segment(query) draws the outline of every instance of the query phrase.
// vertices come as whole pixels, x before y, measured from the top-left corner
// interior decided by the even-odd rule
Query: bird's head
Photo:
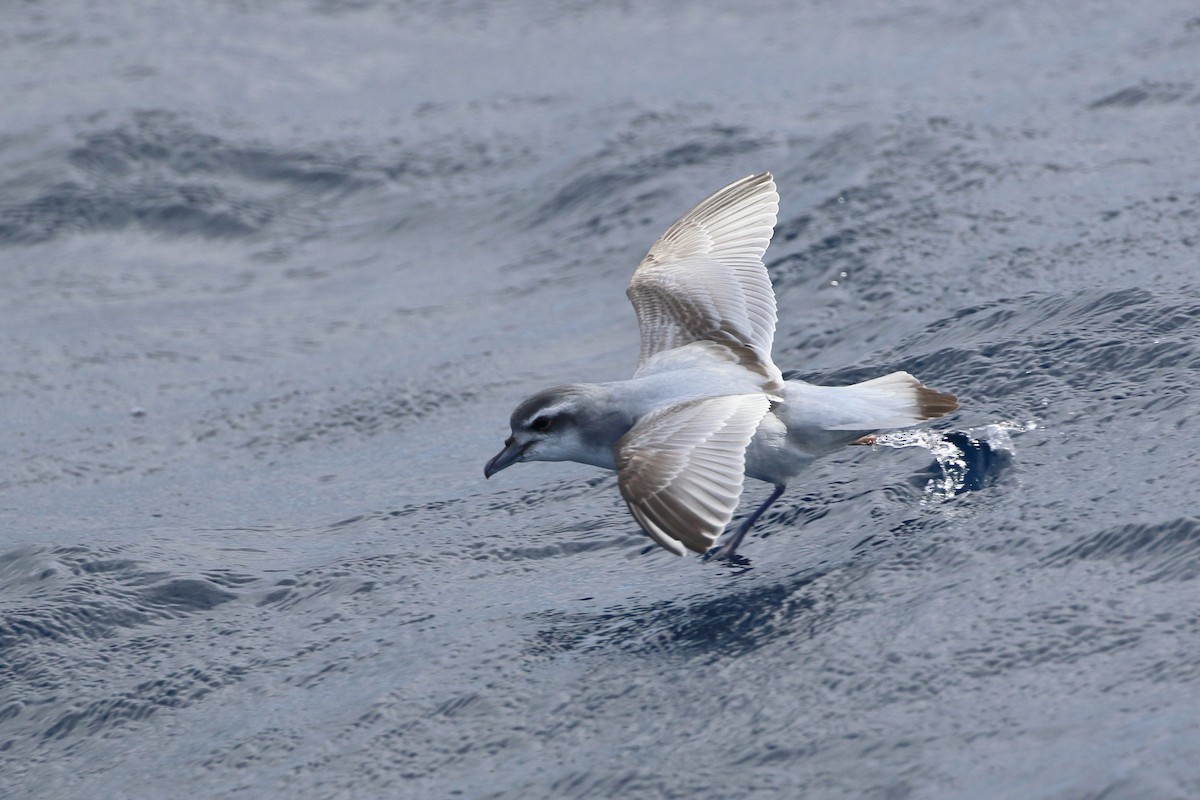
[[[593,386],[571,385],[543,390],[521,403],[510,418],[511,433],[503,450],[488,462],[484,470],[485,477],[489,477],[515,463],[525,461],[573,461],[614,469],[612,448],[616,441],[629,427],[613,420],[613,415],[604,411],[601,397]]]

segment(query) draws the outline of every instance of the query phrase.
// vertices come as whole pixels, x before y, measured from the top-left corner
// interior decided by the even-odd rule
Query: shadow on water
[[[778,639],[781,634],[795,635],[798,628],[816,634],[829,612],[817,609],[821,599],[810,590],[827,572],[813,568],[777,581],[755,584],[755,572],[745,564],[724,566],[731,579],[728,590],[674,601],[662,601],[626,609],[614,609],[598,614],[557,614],[537,615],[551,622],[537,632],[526,652],[532,656],[550,656],[568,652],[598,654],[617,651],[638,655],[649,655],[709,660],[745,654]]]

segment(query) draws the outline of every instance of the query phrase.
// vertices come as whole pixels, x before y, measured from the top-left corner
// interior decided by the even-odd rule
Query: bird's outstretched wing
[[[778,209],[778,195],[770,172],[739,179],[710,196],[674,223],[650,250],[633,275],[627,291],[638,318],[641,342],[639,372],[655,354],[697,341],[709,341],[731,347],[745,366],[764,375],[770,388],[782,385],[782,376],[770,357],[777,318],[775,296],[762,258],[772,236]]]
[[[706,553],[725,528],[737,507],[744,482],[745,451],[762,419],[769,412],[770,400],[765,394],[714,396],[660,408],[643,417],[615,444],[615,457],[620,491],[635,519],[657,543],[681,556],[686,548],[699,553]]]

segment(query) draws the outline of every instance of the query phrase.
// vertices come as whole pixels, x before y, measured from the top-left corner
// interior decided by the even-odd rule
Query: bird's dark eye
[[[545,415],[537,417],[531,421],[529,425],[530,429],[536,432],[546,432],[552,427],[553,419],[551,416]]]

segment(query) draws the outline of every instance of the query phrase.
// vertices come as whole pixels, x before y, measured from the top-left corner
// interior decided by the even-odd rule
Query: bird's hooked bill
[[[485,464],[484,472],[485,478],[489,478],[494,474],[520,461],[524,452],[524,446],[517,444],[514,440],[510,439],[503,450]]]

